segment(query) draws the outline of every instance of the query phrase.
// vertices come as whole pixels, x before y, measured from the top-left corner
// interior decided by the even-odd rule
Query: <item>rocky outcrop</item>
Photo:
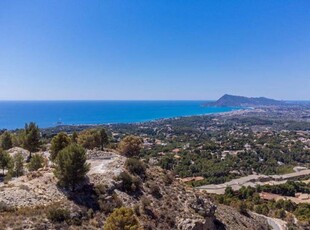
[[[9,182],[8,184],[0,183],[0,202],[8,209],[24,207],[47,206],[52,203],[59,202],[64,199],[66,199],[64,192],[59,189],[56,185],[56,180],[51,170],[42,170],[37,172],[31,173],[26,176],[19,177]]]
[[[227,230],[236,230],[234,229],[243,230],[247,230],[251,229],[255,230],[266,230],[270,229],[266,219],[265,218],[254,215],[253,216],[250,212],[248,216],[246,216],[241,214],[233,208],[229,206],[222,205],[218,205],[217,209],[215,214],[217,218],[225,228]]]
[[[11,155],[9,156],[14,157],[15,155],[19,153],[23,156],[24,160],[26,160],[29,156],[30,152],[28,150],[18,147],[14,147],[6,151]]]

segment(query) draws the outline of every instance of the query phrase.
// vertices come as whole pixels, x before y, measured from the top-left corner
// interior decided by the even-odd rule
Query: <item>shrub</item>
[[[310,204],[303,203],[305,204],[298,204],[298,205],[295,211],[294,212],[294,213],[298,220],[305,221],[310,221]]]
[[[114,191],[108,190],[108,186],[103,184],[100,184],[95,187],[95,192],[97,196],[97,200],[100,210],[105,213],[105,214],[110,213],[116,208],[118,208],[122,206],[122,202]]]
[[[121,141],[119,145],[119,149],[120,153],[128,157],[138,156],[142,147],[142,140],[138,137],[131,135],[124,137]]]
[[[63,222],[68,220],[70,216],[70,212],[67,210],[65,209],[53,208],[51,209],[50,209],[47,216],[50,221],[55,222]]]
[[[165,175],[164,173],[163,180],[166,186],[169,185],[171,185],[173,182],[174,178],[170,173],[166,173]]]
[[[234,196],[234,192],[232,188],[232,187],[229,186],[225,188],[225,196],[229,198],[235,197]]]
[[[42,155],[36,154],[31,158],[31,159],[29,163],[28,162],[28,167],[29,171],[35,171],[43,167],[44,165],[44,157]]]
[[[158,185],[154,183],[151,183],[150,186],[150,192],[154,197],[159,198],[162,196],[160,192],[160,189]]]
[[[141,201],[141,206],[143,210],[144,210],[150,206],[151,202],[146,196],[142,196]]]
[[[136,218],[132,209],[121,207],[122,208],[115,209],[113,213],[108,217],[104,226],[104,230],[138,230],[139,228],[139,224]]]
[[[14,211],[14,208],[11,207],[2,201],[0,201],[0,212],[3,212]]]
[[[144,164],[144,163],[139,160],[135,158],[128,158],[126,161],[125,166],[128,170],[130,173],[135,174],[140,176],[144,176],[145,174],[146,168]]]
[[[247,208],[247,204],[246,206],[245,202],[240,201],[239,203],[238,201],[238,205],[237,208],[240,214],[247,215],[248,215]]]
[[[29,192],[30,190],[29,186],[22,184],[18,187],[21,189]]]
[[[125,172],[123,172],[118,176],[118,180],[122,181],[122,190],[126,192],[134,192],[139,190],[141,186],[141,181],[137,178]]]
[[[98,130],[94,129],[89,129],[81,132],[78,137],[78,144],[82,146],[87,149],[93,149],[97,147],[101,147],[101,139],[102,139]]]
[[[277,218],[284,219],[286,217],[286,213],[284,209],[278,209],[280,210],[276,210],[275,213],[275,217]]]
[[[160,160],[159,164],[162,168],[168,170],[172,170],[174,166],[175,162],[174,158],[171,156],[165,156]]]

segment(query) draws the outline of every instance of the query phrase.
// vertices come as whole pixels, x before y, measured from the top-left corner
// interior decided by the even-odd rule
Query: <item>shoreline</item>
[[[66,124],[56,124],[52,126],[44,127],[40,128],[41,130],[45,130],[61,128],[72,127],[93,127],[100,126],[121,125],[131,125],[131,124],[135,125],[147,123],[152,122],[158,122],[170,120],[186,118],[193,117],[215,116],[229,116],[241,114],[245,113],[248,111],[254,111],[250,108],[238,108],[230,111],[220,112],[214,112],[202,114],[187,115],[163,118],[157,118],[143,121],[131,122],[125,122],[105,123],[94,123]],[[24,129],[22,128],[0,128],[0,129],[12,131]]]
[[[227,115],[228,116],[237,115],[245,113],[250,110],[252,110],[249,108],[242,108],[231,111],[225,112],[219,112],[202,114],[192,115],[188,115],[172,117],[164,118],[153,119],[144,121],[136,122],[123,122],[107,123],[87,124],[64,124],[52,126],[44,128],[40,128],[43,130],[58,128],[65,127],[92,127],[101,126],[120,125],[136,125],[141,124],[154,122],[158,122],[170,120],[186,118],[195,117],[215,116],[223,116]]]

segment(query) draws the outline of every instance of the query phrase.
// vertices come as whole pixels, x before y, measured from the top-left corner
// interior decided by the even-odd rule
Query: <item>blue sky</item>
[[[111,100],[150,99],[216,99],[226,93],[249,96],[265,96],[279,99],[310,100],[310,0],[244,0],[240,1],[218,0],[209,1],[205,0],[164,0],[138,0],[112,0],[88,1],[66,0],[62,1],[38,0],[25,1],[1,0],[0,5],[0,100],[107,99]]]

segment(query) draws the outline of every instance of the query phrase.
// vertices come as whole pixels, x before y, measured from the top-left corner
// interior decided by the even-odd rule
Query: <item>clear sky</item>
[[[264,96],[280,99],[310,100],[310,0],[215,0],[211,1],[205,0],[119,0],[87,0],[83,1],[73,0],[30,0],[26,1],[0,0],[0,100],[103,99],[115,100],[122,99],[216,99],[226,93],[249,96]]]

